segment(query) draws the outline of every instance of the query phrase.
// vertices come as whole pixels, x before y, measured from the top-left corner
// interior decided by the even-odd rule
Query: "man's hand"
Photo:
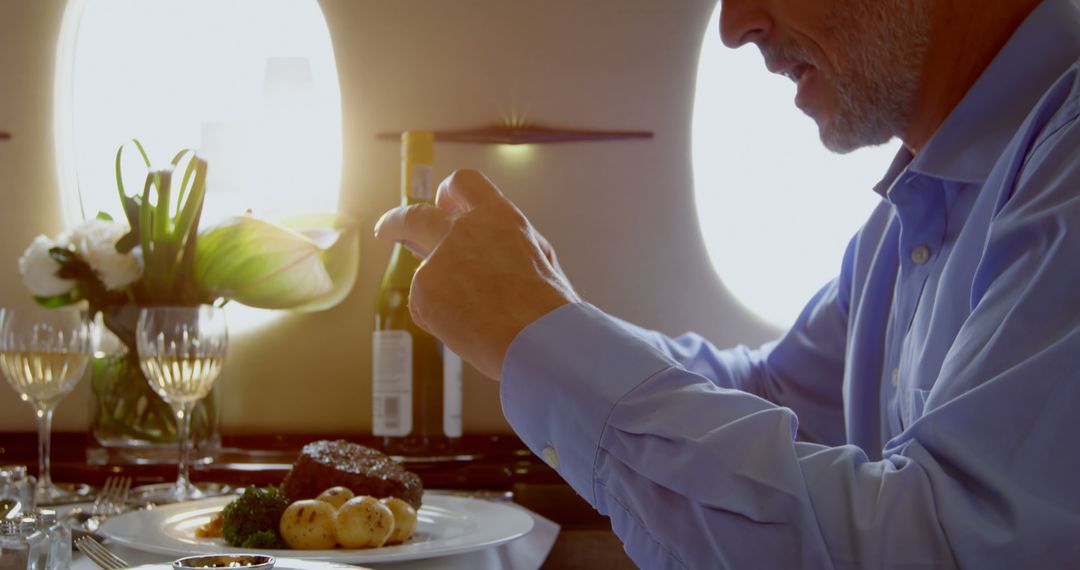
[[[479,171],[461,169],[447,178],[439,186],[435,206],[417,205],[395,208],[384,214],[375,227],[375,236],[386,241],[404,243],[411,251],[425,258],[413,278],[409,303],[410,313],[417,324],[440,339],[452,350],[490,378],[499,379],[505,354],[513,340],[524,327],[561,305],[579,300],[560,268],[550,245],[531,225],[522,213]]]

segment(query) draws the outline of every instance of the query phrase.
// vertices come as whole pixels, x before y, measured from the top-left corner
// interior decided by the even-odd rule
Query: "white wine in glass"
[[[0,352],[0,363],[11,385],[24,401],[31,401],[43,404],[56,404],[74,388],[87,365],[91,356],[87,353],[36,351],[6,351]]]
[[[16,309],[2,308],[0,312],[0,365],[9,383],[22,400],[30,404],[36,416],[39,440],[39,458],[38,481],[35,491],[37,503],[48,504],[70,499],[79,493],[58,487],[52,483],[50,461],[51,423],[55,407],[75,386],[82,377],[90,359],[91,343],[90,321],[85,311],[69,309]]]
[[[189,446],[191,414],[195,404],[207,396],[221,371],[227,349],[228,339],[223,309],[203,305],[196,307],[152,307],[141,310],[136,332],[140,366],[152,389],[171,406],[176,416],[179,447],[178,476],[176,484],[163,495],[154,499],[179,501],[201,497],[202,493],[189,481]]]
[[[224,362],[223,356],[147,356],[140,359],[141,367],[149,381],[153,390],[168,402],[189,402],[194,404],[207,396],[220,372]]]

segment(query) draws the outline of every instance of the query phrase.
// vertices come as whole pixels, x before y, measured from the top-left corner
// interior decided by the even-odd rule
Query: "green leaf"
[[[141,201],[139,196],[134,197],[125,197],[121,199],[123,211],[130,227],[137,233],[141,208],[140,207]]]
[[[190,192],[176,221],[176,234],[182,241],[182,247],[179,272],[180,278],[188,288],[183,294],[186,300],[204,302],[206,294],[195,278],[195,262],[198,233],[205,197],[205,185],[208,166],[206,161],[194,153],[188,166],[188,172],[193,168],[195,173]]]
[[[117,185],[121,200],[122,202],[126,197],[122,176],[121,162],[124,146],[122,143],[118,148],[114,163],[115,174]]]
[[[186,168],[179,188],[179,192],[177,200],[177,213],[179,214],[183,207],[188,185],[189,179],[195,168],[195,164],[194,160],[189,160]],[[190,149],[183,149],[175,155],[171,163],[176,169],[185,154],[191,153],[194,158],[195,153]],[[182,235],[183,232],[179,232],[178,235]]]
[[[157,291],[154,281],[157,277],[157,254],[152,247],[152,207],[149,200],[150,191],[155,179],[155,172],[147,173],[140,205],[140,217],[138,223],[140,230],[140,239],[143,253],[144,265],[144,280],[152,291]]]
[[[141,142],[137,139],[132,139],[132,141],[136,146],[139,151],[144,163],[147,168],[151,168],[151,162]]]
[[[115,246],[118,253],[127,253],[134,249],[138,245],[140,244],[140,236],[138,230],[132,230],[120,238]]]
[[[117,151],[115,161],[115,174],[118,191],[121,204],[130,226],[134,229],[138,227],[138,213],[137,208],[132,199],[127,196],[124,188],[121,165],[121,161],[124,145],[120,145]]]
[[[197,235],[198,227],[197,220],[201,215],[205,194],[205,185],[208,167],[207,162],[195,154],[189,164],[189,170],[194,164],[195,176],[190,193],[176,221],[176,231],[178,235]]]
[[[109,221],[113,221],[113,220],[112,216],[107,213],[103,211],[99,211],[96,215],[96,219],[100,220]]]
[[[185,300],[192,303],[207,303],[213,301],[213,297],[207,294],[197,281],[195,277],[195,260],[198,238],[197,231],[201,219],[202,207],[196,210],[195,217],[191,224],[188,237],[185,242],[180,265],[184,282],[188,288],[184,293]]]
[[[121,163],[124,146],[122,143],[117,151],[115,161],[115,174],[118,191],[122,207],[130,225],[133,229],[138,227],[139,221],[139,204],[126,194],[123,182]],[[149,158],[140,142],[136,139],[131,139],[138,149],[146,167],[149,168],[150,164]]]
[[[177,255],[180,247],[179,240],[172,232],[173,218],[171,211],[171,194],[173,170],[171,166],[155,172],[155,185],[157,192],[157,203],[154,211],[152,243],[159,262],[157,267],[160,272],[160,286],[165,290],[175,290],[177,286],[175,277],[178,259]]]
[[[172,164],[174,168],[178,166],[184,155],[189,153],[194,154],[193,150],[189,148],[184,148],[177,152],[174,156],[170,163]]]
[[[69,305],[81,301],[81,297],[76,291],[74,287],[71,291],[60,295],[45,297],[33,296],[34,301],[43,307],[52,309]]]
[[[123,201],[126,216],[129,222],[130,232],[121,238],[117,244],[117,251],[120,253],[129,253],[133,248],[141,243],[141,227],[140,225],[142,196],[135,196],[133,197],[126,197]]]
[[[157,194],[156,215],[152,234],[154,242],[159,246],[167,246],[167,242],[170,236],[170,227],[171,218],[170,205],[172,173],[171,169],[154,171],[154,184]],[[166,247],[161,247],[163,252],[167,251]]]

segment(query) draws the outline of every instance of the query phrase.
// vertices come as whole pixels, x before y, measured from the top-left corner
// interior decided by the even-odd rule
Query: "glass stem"
[[[40,497],[48,500],[53,494],[54,488],[51,478],[51,464],[50,460],[51,448],[51,426],[53,414],[53,407],[35,408],[37,422],[39,457],[37,490]]]
[[[189,437],[191,421],[191,412],[194,406],[192,403],[182,403],[175,407],[177,422],[177,439],[179,448],[178,475],[175,489],[182,495],[189,495],[192,488],[189,476]]]

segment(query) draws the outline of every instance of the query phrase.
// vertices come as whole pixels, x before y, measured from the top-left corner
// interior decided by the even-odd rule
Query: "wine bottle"
[[[378,293],[373,336],[373,432],[388,454],[434,459],[453,456],[461,434],[462,366],[460,358],[443,346],[437,339],[413,323],[408,307],[411,281],[420,261],[400,243],[395,245]],[[434,200],[432,173],[434,154],[434,135],[430,132],[405,132],[402,136],[401,162],[402,166],[402,205],[432,204]]]

